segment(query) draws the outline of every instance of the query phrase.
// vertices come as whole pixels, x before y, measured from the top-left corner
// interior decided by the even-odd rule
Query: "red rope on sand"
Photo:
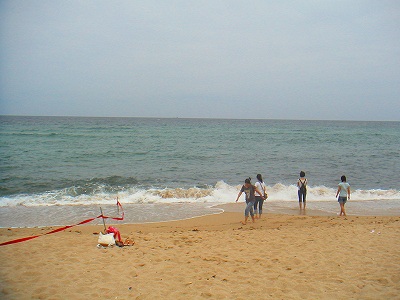
[[[34,236],[22,238],[6,242],[0,244],[0,246],[4,246],[7,245],[21,242],[33,239],[38,237],[41,235],[36,235],[38,236]]]
[[[68,225],[51,231],[40,235],[38,235],[27,237],[17,239],[1,243],[0,242],[0,246],[3,246],[22,242],[30,240],[38,237],[55,233],[62,231],[63,231],[72,227],[88,223],[93,221],[94,220],[99,218],[108,219],[118,220],[119,221],[124,220],[124,212],[122,206],[119,201],[117,196],[117,206],[121,207],[122,212],[122,216],[120,217],[112,217],[101,215],[98,216],[94,218],[87,219],[76,224],[72,225]]]

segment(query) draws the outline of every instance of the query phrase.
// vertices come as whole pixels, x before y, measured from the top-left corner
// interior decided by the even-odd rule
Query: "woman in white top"
[[[254,209],[255,217],[257,218],[261,218],[262,213],[262,209],[264,201],[267,197],[266,188],[265,182],[264,184],[261,174],[257,174],[257,180],[258,180],[255,184],[255,188],[256,186],[257,190],[261,191],[262,195],[263,196],[255,196]],[[258,212],[257,210],[258,207]]]
[[[346,181],[346,176],[342,175],[344,176],[341,176],[341,181],[338,185],[338,189],[336,195],[337,198],[338,196],[338,201],[340,205],[340,212],[339,216],[346,216],[345,210],[344,206],[348,199],[349,201],[350,197],[350,186]]]

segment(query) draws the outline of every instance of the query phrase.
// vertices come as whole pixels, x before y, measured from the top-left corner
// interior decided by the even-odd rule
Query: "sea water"
[[[327,214],[336,214],[338,207],[335,194],[341,175],[346,175],[352,190],[351,200],[347,204],[348,213],[362,215],[400,215],[400,183],[399,179],[400,137],[400,122],[305,121],[285,120],[180,119],[132,118],[36,117],[0,116],[0,227],[58,225],[80,222],[83,218],[97,216],[101,206],[110,214],[120,214],[115,204],[117,196],[125,210],[126,222],[151,222],[185,218],[222,211],[214,205],[234,202],[241,186],[248,176],[255,182],[257,173],[261,173],[267,186],[269,197],[265,205],[265,210],[274,212],[294,210],[298,207],[296,182],[300,171],[304,170],[309,184],[307,198],[307,210]]]

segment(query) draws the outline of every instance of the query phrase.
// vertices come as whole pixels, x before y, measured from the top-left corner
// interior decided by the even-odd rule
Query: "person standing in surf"
[[[304,211],[306,207],[306,203],[307,185],[307,180],[305,177],[305,172],[303,171],[300,172],[300,177],[297,182],[298,192],[299,206],[300,210],[304,209]]]
[[[255,218],[261,218],[263,205],[264,202],[267,198],[266,186],[264,182],[261,174],[257,174],[257,180],[258,180],[255,184],[256,189],[262,192],[263,195],[261,196],[255,196],[254,208]],[[257,210],[258,207],[258,212]]]
[[[237,203],[239,199],[243,192],[245,193],[246,206],[245,211],[245,218],[244,222],[241,223],[246,226],[249,215],[251,216],[253,223],[255,222],[254,211],[255,194],[256,192],[261,196],[263,195],[262,194],[255,186],[251,184],[251,178],[246,178],[245,183],[242,187],[238,194],[236,201]]]
[[[350,199],[350,186],[347,182],[346,176],[342,175],[344,176],[341,176],[341,181],[338,185],[338,189],[336,194],[336,198],[338,198],[338,201],[340,205],[340,212],[339,216],[346,216],[345,207],[344,207],[348,199],[349,201]]]

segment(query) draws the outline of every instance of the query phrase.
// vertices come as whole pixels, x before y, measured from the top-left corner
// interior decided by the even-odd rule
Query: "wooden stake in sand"
[[[106,228],[105,220],[104,220],[102,208],[100,207],[101,214],[104,227],[104,233],[105,235],[107,231]]]

